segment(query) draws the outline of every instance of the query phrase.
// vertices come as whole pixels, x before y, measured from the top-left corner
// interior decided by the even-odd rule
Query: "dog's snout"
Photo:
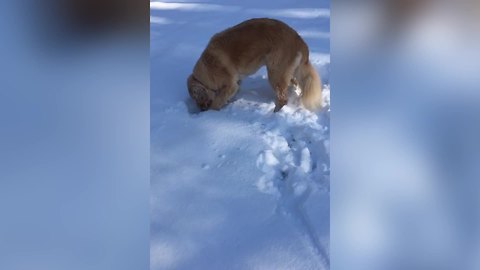
[[[212,101],[210,100],[208,101],[202,102],[197,104],[201,111],[207,111],[210,107],[212,103]]]

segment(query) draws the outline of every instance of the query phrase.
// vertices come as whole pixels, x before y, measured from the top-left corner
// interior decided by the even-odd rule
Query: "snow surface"
[[[328,82],[330,9],[328,1],[235,1],[230,0],[189,3],[157,1],[151,2],[151,245],[151,269],[329,269],[329,167],[329,101],[329,86]],[[312,62],[320,74],[325,85],[323,94],[325,108],[314,114],[298,106],[294,99],[278,113],[273,113],[274,94],[267,82],[265,68],[243,80],[239,92],[232,102],[220,111],[199,112],[188,96],[186,80],[200,54],[213,34],[251,17],[271,17],[285,21],[302,35],[310,48]]]

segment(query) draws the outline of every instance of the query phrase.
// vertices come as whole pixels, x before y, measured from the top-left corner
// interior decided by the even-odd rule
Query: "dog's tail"
[[[314,111],[321,108],[322,104],[322,90],[321,81],[319,76],[314,68],[309,61],[301,64],[298,69],[298,77],[301,90],[301,101],[304,107],[310,111]]]

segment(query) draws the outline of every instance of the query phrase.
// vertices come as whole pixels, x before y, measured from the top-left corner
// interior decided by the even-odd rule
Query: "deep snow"
[[[329,3],[325,1],[281,1],[260,3],[251,0],[239,2],[228,1],[201,3],[170,3],[157,1],[151,2],[151,245],[151,269],[329,269],[329,121],[330,117],[328,76],[329,62]],[[238,94],[228,106],[219,111],[198,112],[187,93],[186,79],[204,47],[214,33],[252,17],[271,17],[285,21],[300,33],[310,47],[312,62],[319,72],[325,85],[323,94],[325,108],[315,114],[300,108],[294,99],[278,113],[274,114],[274,94],[267,82],[265,68],[243,81]]]

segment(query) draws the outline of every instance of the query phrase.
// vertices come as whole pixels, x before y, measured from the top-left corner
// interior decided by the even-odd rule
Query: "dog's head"
[[[193,74],[188,77],[187,83],[188,91],[192,99],[194,99],[198,107],[203,111],[209,110],[211,106],[214,99],[215,99],[216,95],[215,91],[209,89],[205,86],[193,76]]]

